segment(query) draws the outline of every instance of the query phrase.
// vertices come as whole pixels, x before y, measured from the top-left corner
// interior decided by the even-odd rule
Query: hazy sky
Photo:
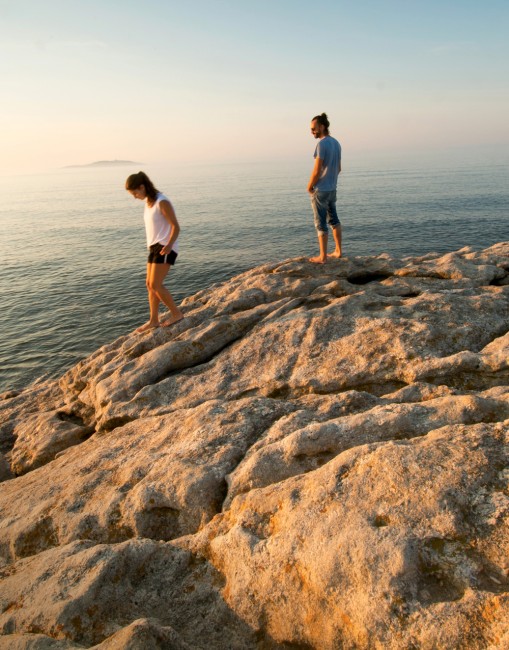
[[[292,0],[0,0],[0,173],[46,169],[113,158],[148,162],[261,160],[310,154],[309,120],[315,113],[328,112],[333,132],[346,151],[419,149],[465,146],[474,158],[478,145],[509,145],[509,0],[372,0],[303,2]]]

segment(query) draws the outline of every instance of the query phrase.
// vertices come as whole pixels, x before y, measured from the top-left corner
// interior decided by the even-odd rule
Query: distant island
[[[72,168],[95,167],[117,166],[124,165],[138,165],[143,164],[138,162],[126,160],[104,160],[102,161],[98,161],[87,164],[79,165],[71,165],[64,167],[65,169]]]

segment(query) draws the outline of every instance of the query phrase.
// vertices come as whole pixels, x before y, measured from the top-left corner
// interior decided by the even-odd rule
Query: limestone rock
[[[131,423],[106,434],[96,435],[80,445],[71,447],[48,466],[51,476],[42,468],[5,483],[0,498],[0,515],[4,524],[0,529],[0,552],[5,562],[29,556],[55,546],[81,539],[104,543],[117,542],[137,536],[168,540],[196,531],[219,511],[226,494],[226,477],[242,459],[248,449],[273,421],[289,410],[284,404],[265,399],[251,398],[233,402],[215,401],[184,411],[177,411],[165,416],[147,418]]]
[[[509,648],[509,242],[479,252],[469,248],[445,254],[431,253],[418,258],[344,258],[319,267],[300,259],[262,265],[184,300],[185,319],[172,327],[125,335],[95,352],[59,378],[0,395],[0,648],[137,650],[155,648],[198,649],[358,648],[362,649]]]
[[[206,529],[188,541],[190,548],[208,558],[226,576],[225,597],[232,608],[255,629],[264,626],[275,639],[322,648],[353,647],[405,648],[410,647],[476,647],[480,629],[491,623],[501,634],[509,616],[508,567],[509,474],[507,470],[509,427],[508,421],[496,425],[446,426],[413,440],[363,445],[341,454],[313,472],[238,497]]]
[[[448,424],[461,423],[490,422],[504,417],[509,418],[509,402],[470,396],[459,396],[429,400],[424,404],[391,404],[375,407],[368,412],[330,420],[326,423],[313,423],[293,431],[286,430],[283,439],[269,431],[263,440],[252,446],[245,458],[230,476],[228,496],[225,504],[229,505],[237,494],[278,482],[288,477],[305,473],[317,468],[347,449],[371,442],[388,441],[416,437],[428,433]]]
[[[43,633],[56,639],[73,639],[78,645],[89,647],[106,642],[104,648],[136,648],[136,639],[150,638],[164,641],[161,647],[188,648],[187,642],[180,636],[199,641],[199,647],[216,647],[255,648],[255,638],[252,630],[229,609],[220,596],[223,579],[209,563],[174,545],[139,539],[116,545],[96,544],[92,542],[76,542],[49,550],[17,562],[2,577],[0,628],[4,635],[18,634],[22,631]],[[143,623],[138,620],[150,618],[155,620]]]
[[[11,464],[13,472],[19,475],[23,474],[54,459],[59,452],[83,441],[95,430],[89,426],[84,426],[81,420],[62,411],[55,410],[47,412],[42,412],[28,416],[14,428],[13,433],[16,441],[11,454]]]
[[[57,640],[42,634],[9,634],[0,637],[0,650],[82,650],[83,646],[81,646],[65,640]]]
[[[148,619],[139,619],[134,622],[95,647],[98,650],[138,650],[144,648],[159,648],[167,650],[192,650],[192,646],[184,642],[176,632],[169,626],[162,626],[156,621]]]

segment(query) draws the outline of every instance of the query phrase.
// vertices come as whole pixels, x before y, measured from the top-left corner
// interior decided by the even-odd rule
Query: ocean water
[[[141,166],[128,167],[83,168],[59,170],[44,174],[0,178],[0,248],[2,262],[0,280],[0,391],[22,387],[42,377],[55,377],[102,345],[144,323],[148,316],[145,283],[146,254],[141,201],[136,201],[123,189],[126,176]],[[478,249],[509,239],[509,155],[498,153],[470,160],[461,155],[416,157],[364,156],[344,160],[337,203],[343,227],[344,256],[373,255],[385,252],[395,256],[419,255],[431,251],[444,252],[470,245]],[[312,164],[312,160],[234,164],[142,166],[174,205],[182,229],[178,262],[168,275],[167,286],[177,300],[261,263],[317,253],[317,244],[306,186]]]

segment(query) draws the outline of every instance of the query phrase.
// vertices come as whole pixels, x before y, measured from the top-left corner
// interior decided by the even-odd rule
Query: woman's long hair
[[[140,172],[130,175],[127,179],[125,185],[126,190],[133,190],[137,189],[142,185],[144,186],[147,197],[152,204],[155,201],[159,192],[147,175],[142,171],[138,171]]]

